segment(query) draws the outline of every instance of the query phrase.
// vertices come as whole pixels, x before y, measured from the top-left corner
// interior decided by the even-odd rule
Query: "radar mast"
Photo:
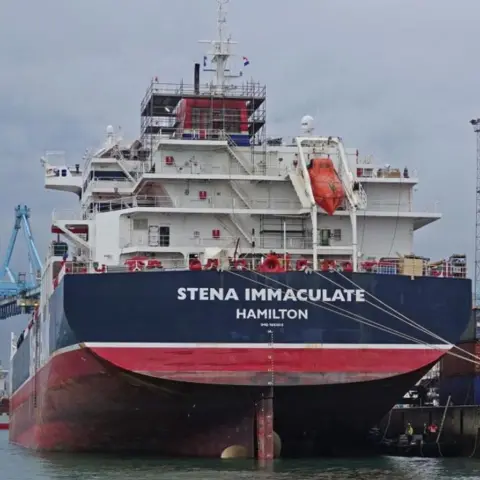
[[[233,55],[231,47],[239,42],[231,41],[231,35],[227,35],[227,17],[226,6],[230,0],[217,0],[218,7],[217,22],[217,30],[218,36],[217,40],[202,40],[198,43],[206,44],[210,44],[211,48],[204,58],[204,71],[214,73],[214,78],[211,83],[215,92],[222,93],[233,87],[228,84],[231,79],[242,77],[242,71],[238,74],[231,74],[228,65],[229,58]],[[207,58],[211,56],[211,63],[216,66],[213,68],[207,68]]]

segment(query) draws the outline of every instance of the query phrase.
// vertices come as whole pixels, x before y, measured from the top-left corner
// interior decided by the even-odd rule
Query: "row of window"
[[[133,231],[144,231],[148,232],[148,242],[150,246],[163,246],[167,247],[170,246],[170,227],[166,226],[149,225],[148,219],[144,218],[133,219]],[[332,241],[341,241],[342,237],[342,229],[319,229],[319,241],[321,246],[330,246]],[[198,236],[200,232],[195,232],[197,235]]]

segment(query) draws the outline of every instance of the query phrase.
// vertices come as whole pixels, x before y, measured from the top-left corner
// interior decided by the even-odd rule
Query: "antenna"
[[[218,28],[218,37],[219,41],[222,45],[224,32],[223,26],[227,24],[226,11],[226,9],[224,9],[224,5],[228,4],[229,0],[217,0],[218,8],[217,26]]]
[[[475,306],[480,307],[480,118],[470,120],[470,122],[476,135],[476,145],[477,150],[476,155],[476,222],[475,229],[476,227],[475,238],[475,265],[474,288],[474,300]]]
[[[241,77],[242,73],[236,75],[231,73],[227,66],[229,58],[232,56],[231,50],[231,46],[237,43],[231,40],[231,34],[226,38],[227,23],[226,6],[230,0],[217,0],[218,9],[217,10],[217,25],[218,39],[213,41],[206,40],[202,40],[198,43],[205,43],[211,45],[211,49],[204,58],[204,72],[212,72],[216,75],[212,85],[219,94],[228,88],[228,80]],[[215,68],[206,68],[206,60],[209,55],[211,57],[211,61]]]

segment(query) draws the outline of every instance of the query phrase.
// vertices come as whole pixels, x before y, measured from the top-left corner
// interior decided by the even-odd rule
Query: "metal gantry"
[[[29,220],[30,216],[30,210],[27,206],[19,205],[15,209],[15,221],[0,272],[0,320],[21,314],[31,312],[33,308],[37,305],[40,293],[40,283],[42,268],[42,263],[35,245]],[[10,264],[18,235],[22,228],[28,251],[29,269],[27,273],[15,273],[11,271]]]

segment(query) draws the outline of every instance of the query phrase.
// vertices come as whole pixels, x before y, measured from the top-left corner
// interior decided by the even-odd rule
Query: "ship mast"
[[[231,79],[242,77],[242,71],[238,74],[231,74],[228,65],[229,58],[232,57],[231,46],[238,43],[231,40],[231,35],[227,35],[227,24],[226,5],[230,0],[217,0],[218,5],[217,24],[217,30],[218,36],[217,40],[201,40],[199,43],[211,44],[211,48],[204,58],[204,71],[214,73],[214,79],[211,83],[212,90],[219,94],[225,93],[231,87],[229,83]],[[216,67],[212,68],[206,68],[206,59],[211,56],[211,62]]]

